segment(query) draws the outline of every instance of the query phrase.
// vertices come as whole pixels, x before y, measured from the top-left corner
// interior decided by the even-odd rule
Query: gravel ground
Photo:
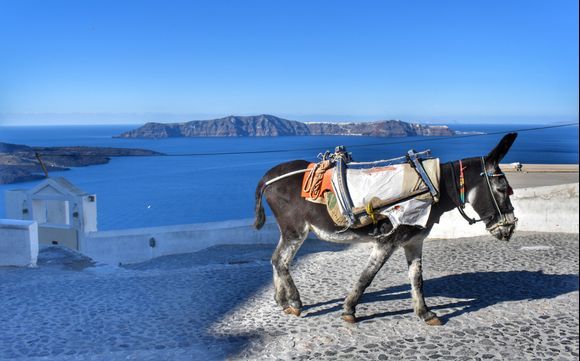
[[[367,261],[371,245],[343,246],[308,240],[300,253],[292,271],[306,308],[301,317],[287,316],[274,304],[269,260],[273,245],[219,246],[195,253],[165,257],[122,268],[98,265],[79,255],[58,247],[42,249],[37,269],[0,268],[0,360],[134,360],[281,359],[468,360],[479,359],[534,360],[577,360],[579,347],[578,234],[518,233],[510,243],[495,241],[490,236],[449,240],[429,240],[424,249],[424,286],[428,304],[446,324],[430,328],[413,315],[403,252],[399,250],[379,273],[356,310],[361,322],[353,326],[340,321],[341,304]]]

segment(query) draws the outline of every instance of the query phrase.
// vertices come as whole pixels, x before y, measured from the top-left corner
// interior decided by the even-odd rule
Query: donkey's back
[[[302,178],[300,173],[277,180],[275,179],[296,171],[306,169],[309,163],[304,160],[295,160],[288,162],[279,164],[269,170],[259,181],[255,193],[255,215],[254,228],[261,229],[265,222],[266,218],[262,200],[265,197],[276,218],[280,215],[284,214],[283,210],[281,209],[283,205],[292,202],[300,204],[300,190]]]

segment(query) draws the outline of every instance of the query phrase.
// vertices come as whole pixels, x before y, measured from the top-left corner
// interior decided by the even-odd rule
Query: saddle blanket
[[[386,200],[403,197],[426,186],[417,172],[409,163],[365,168],[363,163],[353,163],[348,164],[346,179],[348,188],[354,208],[367,206],[371,202],[377,199]],[[428,219],[433,201],[432,195],[428,192],[381,210],[376,213],[387,217],[395,228],[402,224],[425,227]],[[422,160],[423,166],[434,186],[439,189],[440,170],[438,158]],[[332,179],[333,188],[337,190],[338,172],[334,172]]]

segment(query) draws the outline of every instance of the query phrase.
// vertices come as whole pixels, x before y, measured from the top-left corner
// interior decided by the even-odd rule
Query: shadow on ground
[[[88,257],[74,250],[61,246],[41,246],[37,262],[37,267],[50,267],[55,266],[64,270],[81,271],[87,268],[95,266],[95,262]]]
[[[261,338],[264,334],[258,333],[251,326],[245,334],[215,334],[211,328],[228,314],[235,311],[256,293],[272,282],[272,270],[270,260],[276,244],[254,244],[241,246],[231,245],[216,246],[198,252],[157,258],[147,262],[124,266],[125,269],[139,271],[171,270],[188,272],[193,267],[208,268],[206,276],[190,279],[193,284],[187,285],[187,277],[177,284],[177,288],[189,287],[198,289],[187,302],[176,301],[171,307],[178,310],[180,321],[172,335],[171,329],[161,329],[165,337],[173,341],[178,340],[177,347],[207,347],[207,357],[219,359],[223,356],[240,354],[254,340]],[[293,263],[299,262],[301,258],[311,254],[346,250],[350,245],[322,242],[315,239],[308,239],[297,253]],[[219,350],[223,353],[213,353],[213,350]]]
[[[196,359],[222,359],[227,355],[235,354],[247,347],[250,341],[264,336],[250,327],[247,334],[214,334],[211,328],[227,315],[235,311],[256,293],[273,281],[270,258],[276,244],[265,245],[217,246],[195,253],[156,258],[150,261],[121,268],[95,264],[90,259],[61,247],[49,247],[41,249],[37,268],[0,268],[0,325],[0,359],[28,359],[36,357],[74,357],[81,359],[101,356],[105,359],[123,359],[127,356],[149,359],[191,358]],[[313,253],[344,250],[347,246],[308,240],[301,249],[297,258]]]
[[[577,274],[545,274],[541,272],[519,271],[507,271],[505,272],[480,272],[451,275],[424,281],[424,293],[429,305],[429,297],[441,297],[463,299],[469,300],[431,307],[432,310],[462,307],[448,314],[439,314],[444,323],[455,317],[501,303],[512,301],[548,299],[579,290],[579,278]],[[411,303],[410,286],[406,284],[387,288],[381,291],[365,293],[360,304],[406,299]],[[307,312],[306,317],[314,317],[341,310],[343,299],[334,299],[320,303],[306,306],[305,311],[327,305],[334,305],[314,312]],[[393,310],[369,315],[360,315],[359,321],[382,318],[390,316],[411,313],[414,311],[410,309]]]

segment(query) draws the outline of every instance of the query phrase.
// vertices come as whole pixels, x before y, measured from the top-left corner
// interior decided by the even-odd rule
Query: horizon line
[[[85,125],[89,126],[104,125],[142,125],[148,123],[159,123],[163,124],[178,123],[186,123],[192,121],[202,121],[226,118],[230,116],[253,116],[268,115],[289,120],[293,120],[305,123],[360,123],[395,120],[410,123],[430,125],[477,124],[496,124],[500,123],[523,124],[554,124],[576,122],[580,121],[578,115],[463,115],[446,116],[444,115],[434,116],[399,115],[395,116],[334,114],[293,114],[283,113],[277,116],[270,113],[249,114],[243,113],[239,115],[234,114],[220,115],[213,113],[144,112],[72,112],[68,113],[50,112],[0,112],[0,126],[64,126]],[[117,116],[122,119],[110,119]],[[60,117],[69,119],[56,119]],[[79,117],[84,119],[73,119]]]

